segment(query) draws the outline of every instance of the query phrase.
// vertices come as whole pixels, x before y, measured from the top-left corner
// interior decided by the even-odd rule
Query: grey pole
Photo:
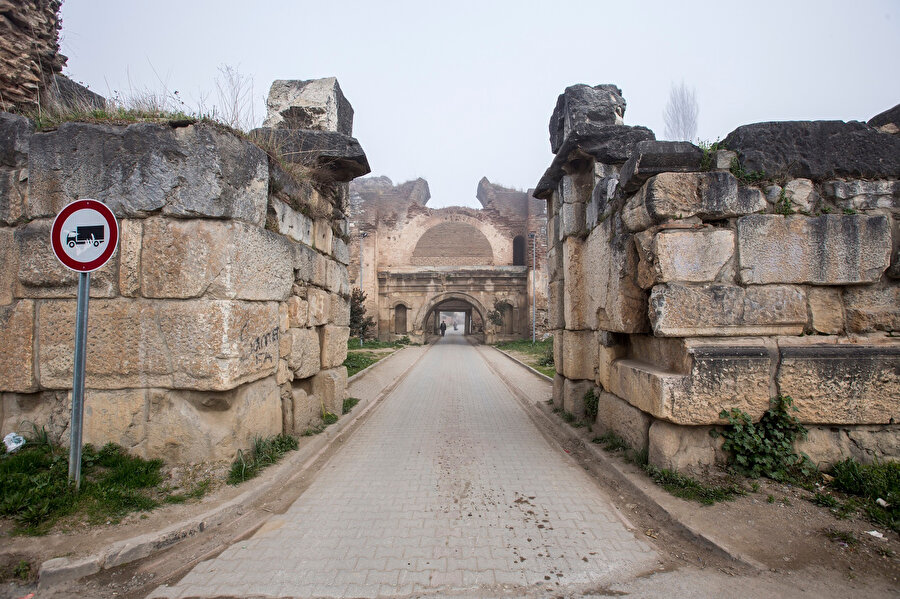
[[[367,235],[366,233],[360,230],[359,233],[359,287],[362,292],[363,290],[363,240]],[[363,347],[363,336],[364,335],[360,334],[360,347]]]
[[[529,236],[532,241],[533,256],[532,259],[532,343],[535,344],[536,340],[536,297],[535,293],[536,285],[536,235],[532,232]]]
[[[72,409],[70,431],[70,447],[68,476],[70,481],[74,479],[76,491],[80,490],[81,471],[82,441],[86,346],[90,276],[89,272],[79,273],[77,293],[77,304],[73,374]]]

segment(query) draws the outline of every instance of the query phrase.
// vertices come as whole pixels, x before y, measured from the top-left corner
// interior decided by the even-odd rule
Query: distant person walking
[[[446,328],[446,323],[442,321],[440,327],[441,336],[444,337],[447,326]]]

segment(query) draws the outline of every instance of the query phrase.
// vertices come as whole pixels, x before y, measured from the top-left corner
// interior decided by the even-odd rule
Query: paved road
[[[275,516],[251,538],[227,548],[219,557],[200,564],[176,585],[157,589],[150,597],[384,597],[436,592],[473,596],[520,595],[527,591],[566,590],[603,587],[626,580],[657,565],[657,553],[628,530],[597,484],[571,459],[544,440],[504,383],[489,368],[477,350],[459,336],[447,336],[427,353],[319,474],[307,491],[282,515]],[[522,370],[519,377],[534,376]]]

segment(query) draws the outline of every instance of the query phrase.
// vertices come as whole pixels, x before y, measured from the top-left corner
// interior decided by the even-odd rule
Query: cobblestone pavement
[[[216,558],[200,564],[174,586],[158,588],[150,597],[374,597],[434,593],[470,596],[522,595],[526,592],[565,591],[618,583],[657,565],[657,552],[630,532],[598,486],[576,463],[545,440],[507,388],[488,367],[478,350],[459,337],[447,337],[427,353],[318,475],[308,490],[283,514],[272,517],[253,537],[230,546]],[[522,368],[517,376],[534,377]]]

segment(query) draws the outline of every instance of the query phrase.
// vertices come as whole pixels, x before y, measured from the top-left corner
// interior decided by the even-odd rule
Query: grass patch
[[[349,398],[343,399],[342,414],[347,414],[359,403],[360,399],[352,397],[347,397]]]
[[[666,469],[661,469],[648,464],[643,468],[654,482],[676,497],[698,502],[704,505],[711,505],[718,502],[728,501],[739,495],[743,494],[742,490],[734,484],[725,486],[711,485],[706,485],[692,478],[677,472]]]
[[[227,480],[228,484],[237,485],[258,475],[261,470],[277,462],[289,451],[297,449],[298,441],[289,435],[280,434],[266,438],[255,438],[251,449],[245,455],[243,451],[238,451],[238,457],[233,463]]]
[[[855,511],[860,508],[865,512],[869,520],[877,524],[888,527],[895,531],[900,532],[900,468],[900,462],[878,462],[870,464],[863,464],[851,458],[834,464],[832,472],[834,479],[831,484],[834,488],[854,496],[850,498],[842,509],[844,512]],[[877,504],[878,498],[886,502],[886,506]]]
[[[556,373],[553,357],[553,338],[550,337],[545,340],[536,342],[532,344],[531,340],[525,339],[503,342],[494,345],[499,349],[505,351],[513,351],[524,355],[526,357],[523,361],[536,370],[547,376],[552,378]]]
[[[612,431],[608,431],[608,432],[591,440],[593,443],[598,444],[607,452],[616,452],[622,450],[626,450],[630,449],[629,444],[621,437]]]
[[[382,354],[377,354],[372,352],[356,351],[348,352],[348,353],[343,365],[347,368],[348,376],[352,376],[370,366],[386,356]]]
[[[836,529],[829,529],[825,531],[826,537],[833,541],[842,543],[851,548],[857,545],[859,541],[851,532],[835,530]]]
[[[398,349],[410,344],[409,337],[404,337],[396,341],[380,341],[376,339],[365,339],[361,345],[358,337],[350,337],[347,344],[348,350],[373,349],[377,349],[394,348]]]
[[[62,518],[69,516],[84,517],[90,524],[115,523],[130,512],[152,510],[168,499],[162,488],[161,460],[147,460],[127,454],[123,448],[109,443],[99,450],[88,444],[82,448],[82,488],[77,494],[68,480],[68,449],[51,444],[43,433],[36,436],[16,453],[0,455],[0,488],[4,489],[0,502],[0,514],[15,521],[14,534],[44,535]]]

